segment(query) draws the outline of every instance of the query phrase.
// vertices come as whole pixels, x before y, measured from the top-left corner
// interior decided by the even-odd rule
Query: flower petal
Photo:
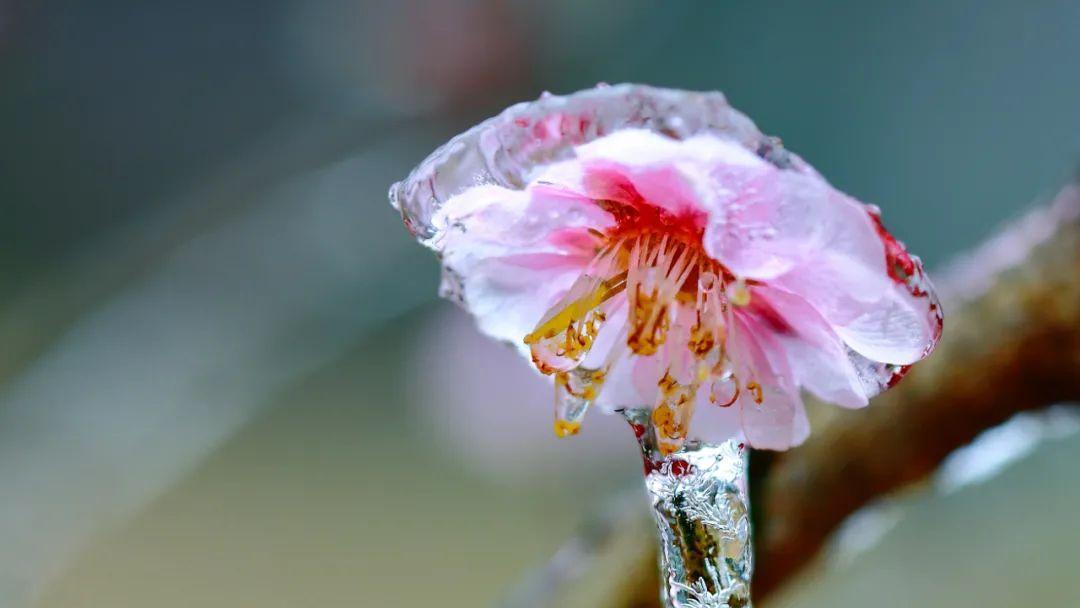
[[[873,269],[838,255],[824,254],[812,264],[801,265],[776,280],[777,285],[804,298],[830,323],[839,337],[856,352],[872,360],[892,364],[909,364],[921,359],[934,342],[934,331],[929,313],[930,298],[915,298],[885,273],[883,261],[880,269]]]
[[[826,252],[851,257],[864,263],[879,263],[883,258],[883,247],[860,204],[838,193],[817,174],[771,168],[755,176],[729,172],[717,178],[722,186],[727,182],[736,194],[717,212],[711,215],[704,239],[705,250],[741,277],[768,281]]]
[[[748,394],[741,395],[737,404],[740,413],[743,432],[749,445],[758,449],[785,450],[800,444],[809,436],[810,428],[804,407],[799,397],[779,388],[765,385],[763,389],[763,402],[757,405]]]
[[[736,142],[712,136],[699,136],[681,142],[645,130],[624,130],[576,148],[577,159],[586,166],[583,182],[589,197],[618,201],[636,208],[647,206],[662,210],[678,217],[716,211],[721,203],[716,196],[725,193],[711,174],[719,167],[725,167],[735,174],[763,172],[769,165]]]
[[[448,200],[434,220],[445,230],[435,246],[443,253],[443,264],[449,276],[460,282],[460,296],[469,310],[477,317],[480,328],[493,337],[513,343],[526,353],[521,339],[569,287],[595,254],[589,228],[611,224],[610,216],[586,200],[557,190],[515,191],[496,186],[485,185],[472,188]]]
[[[708,396],[708,389],[706,387],[698,391],[696,408],[690,424],[690,437],[712,443],[719,443],[734,438],[742,436],[742,421],[738,406],[720,407],[710,402]]]
[[[729,315],[729,343],[736,366],[736,375],[744,387],[735,405],[739,410],[743,433],[750,445],[756,448],[782,450],[802,443],[809,434],[809,425],[802,402],[797,390],[791,383],[792,378],[787,359],[780,345],[766,328],[750,314],[740,311]],[[755,391],[746,388],[751,380],[760,386],[760,404],[755,399]]]
[[[912,364],[924,357],[934,343],[933,330],[928,313],[918,298],[912,298],[897,290],[889,290],[881,300],[845,325],[835,327],[836,331],[854,351],[874,361],[902,365]]]
[[[801,297],[773,287],[762,286],[753,288],[753,300],[749,309],[760,317],[759,327],[764,331],[770,331],[774,340],[787,358],[795,385],[804,387],[820,399],[843,406],[857,408],[869,404],[868,396],[858,373],[850,360],[844,343],[821,314]]]

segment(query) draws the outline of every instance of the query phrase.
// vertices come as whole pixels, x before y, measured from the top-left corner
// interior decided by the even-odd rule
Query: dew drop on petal
[[[737,378],[733,374],[728,374],[717,378],[711,383],[709,397],[711,403],[719,407],[728,407],[735,403],[741,391]]]

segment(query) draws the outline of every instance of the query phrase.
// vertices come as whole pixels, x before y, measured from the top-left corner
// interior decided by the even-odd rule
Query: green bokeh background
[[[425,422],[432,404],[417,403],[415,357],[448,313],[435,299],[437,264],[410,240],[385,200],[386,188],[446,137],[514,101],[609,82],[631,81],[693,89],[716,89],[844,190],[882,207],[888,226],[933,268],[988,235],[994,227],[1055,192],[1080,162],[1080,4],[1070,1],[775,2],[602,0],[575,2],[273,0],[40,2],[0,0],[0,406],[0,576],[0,604],[15,606],[475,606],[488,604],[549,556],[609,494],[631,486],[638,468],[632,448],[595,459],[572,441],[562,445],[569,465],[495,476],[479,470]],[[1071,571],[1080,487],[1070,466],[1080,454],[1076,436],[1046,444],[992,481],[943,496],[927,490],[904,497],[905,515],[891,532],[853,563],[819,567],[779,602],[786,606],[1065,606],[1080,603],[1080,584]],[[281,230],[304,226],[285,242]],[[467,345],[447,357],[469,358]],[[185,336],[200,348],[179,350]]]

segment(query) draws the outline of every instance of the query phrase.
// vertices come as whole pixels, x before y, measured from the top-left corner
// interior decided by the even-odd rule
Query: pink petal
[[[474,240],[481,240],[513,247],[534,245],[541,242],[555,232],[572,228],[586,228],[602,229],[613,224],[612,217],[589,200],[572,191],[556,188],[534,187],[522,192],[492,185],[481,185],[469,189],[447,200],[432,221],[445,232],[443,239],[450,239],[459,244]]]
[[[495,338],[512,344],[527,355],[527,349],[521,339],[531,331],[546,312],[573,283],[580,273],[580,268],[569,262],[543,269],[530,268],[506,261],[496,252],[472,261],[449,250],[444,260],[444,264],[462,277],[462,288],[465,304],[476,318],[479,328],[485,333]]]
[[[750,445],[756,448],[782,450],[800,444],[809,435],[809,426],[801,399],[797,391],[790,383],[791,375],[786,356],[780,344],[762,324],[749,314],[740,311],[730,315],[729,342],[736,368],[736,373],[743,388],[735,405],[739,409],[743,433]],[[751,379],[758,382],[762,388],[762,403],[756,403],[751,392],[744,387]]]
[[[635,207],[646,205],[659,208],[678,217],[714,211],[721,205],[716,195],[722,192],[712,174],[717,167],[727,167],[735,172],[754,173],[765,169],[767,164],[736,142],[711,136],[699,136],[681,142],[645,130],[625,130],[580,146],[575,153],[586,169],[582,180],[590,197],[619,201]]]
[[[699,390],[695,411],[690,424],[690,437],[712,443],[719,443],[734,438],[742,436],[742,422],[738,406],[720,407],[710,402],[708,398],[708,386]]]
[[[607,161],[592,161],[585,165],[584,183],[588,196],[598,200],[611,200],[625,204],[635,209],[654,208],[677,217],[689,217],[700,216],[700,224],[704,225],[705,211],[711,205],[707,202],[710,197],[709,191],[701,187],[703,180],[692,177],[690,167],[679,167],[671,164],[653,167],[636,168],[628,167]]]
[[[810,428],[803,404],[798,396],[772,386],[764,386],[764,401],[758,405],[746,394],[741,395],[736,405],[740,412],[743,431],[749,445],[758,449],[785,450],[800,444],[809,436]]]
[[[754,287],[750,309],[763,317],[758,324],[761,331],[771,331],[772,337],[787,358],[795,384],[806,388],[820,399],[847,407],[862,407],[868,404],[868,397],[858,373],[850,360],[844,343],[820,313],[799,296],[773,287]]]
[[[704,240],[705,249],[738,276],[766,280],[776,277],[827,252],[848,257],[860,264],[881,264],[884,249],[861,205],[837,192],[816,174],[771,168],[767,171],[754,175],[728,173],[719,177],[719,181],[733,184],[734,198],[726,203],[721,211],[712,215]]]
[[[935,339],[928,308],[930,300],[926,298],[915,298],[885,273],[884,262],[878,270],[854,263],[850,259],[834,255],[823,255],[813,263],[798,267],[776,280],[777,285],[804,298],[830,323],[838,336],[856,352],[874,361],[902,365],[912,363],[922,358]]]
[[[648,356],[633,355],[625,345],[625,329],[628,304],[623,296],[615,306],[593,344],[592,350],[581,365],[588,368],[599,368],[603,359],[612,349],[621,350],[622,356],[610,372],[596,402],[600,408],[611,411],[622,408],[651,407],[659,396],[658,382],[666,373],[670,373],[680,382],[686,384],[691,382],[696,369],[692,355],[685,346],[689,338],[688,322],[685,318],[673,325],[665,342],[656,354]],[[686,310],[679,310],[682,315],[693,314]]]
[[[612,218],[589,201],[561,191],[523,192],[487,185],[472,188],[446,201],[434,220],[446,229],[436,246],[443,252],[443,263],[451,282],[459,280],[461,296],[470,310],[476,315],[481,329],[493,337],[513,343],[524,350],[521,340],[580,273],[594,255],[587,229],[609,225]]]

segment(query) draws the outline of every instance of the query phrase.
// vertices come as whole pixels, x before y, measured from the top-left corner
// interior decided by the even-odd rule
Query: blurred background
[[[436,300],[437,262],[409,237],[385,199],[387,188],[444,139],[513,102],[608,81],[722,90],[767,133],[776,134],[842,189],[881,206],[892,230],[933,269],[1061,186],[1080,159],[1080,5],[1072,0],[943,0],[900,3],[593,0],[589,1],[303,0],[0,1],[0,545],[0,606],[66,608],[102,606],[483,606],[505,597],[616,493],[637,491],[639,467],[634,443],[618,422],[596,416],[577,440],[557,442],[550,432],[550,390],[510,351],[480,338],[463,314]],[[1074,418],[1018,419],[951,463],[937,483],[856,516],[825,560],[775,602],[787,606],[953,606],[1079,605],[1080,582],[1075,575],[1080,446]]]

